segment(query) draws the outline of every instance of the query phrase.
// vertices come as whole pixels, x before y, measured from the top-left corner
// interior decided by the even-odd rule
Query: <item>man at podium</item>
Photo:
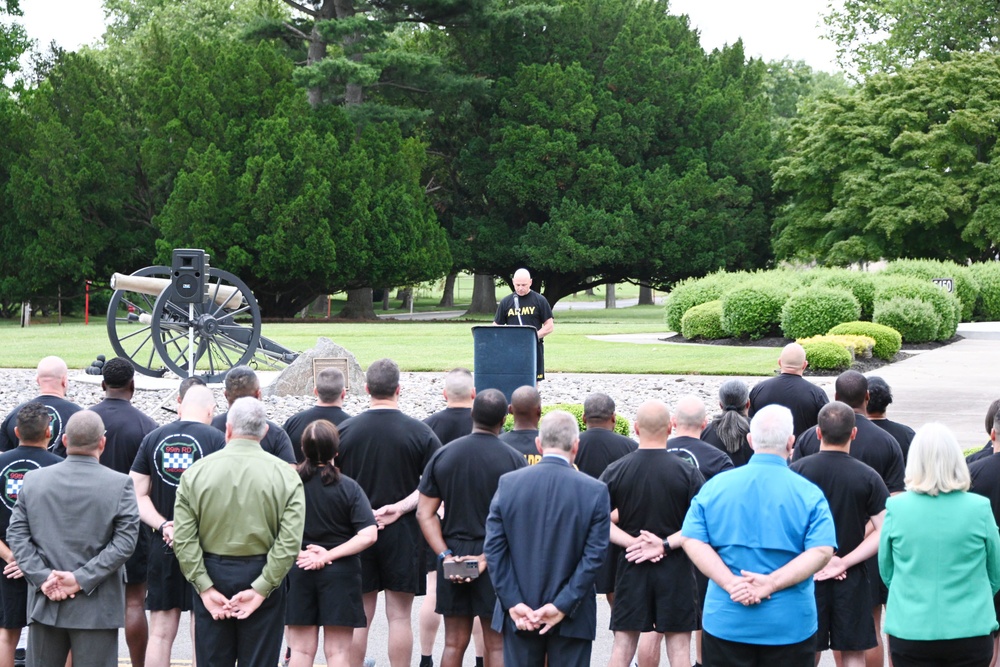
[[[537,332],[537,381],[544,380],[544,354],[543,339],[555,329],[552,311],[546,299],[531,289],[532,279],[527,269],[521,268],[515,272],[513,278],[514,292],[501,300],[494,320],[494,325],[522,325],[533,326]]]

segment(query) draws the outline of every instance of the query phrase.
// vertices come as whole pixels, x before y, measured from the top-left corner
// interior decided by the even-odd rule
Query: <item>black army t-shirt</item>
[[[62,458],[51,452],[37,447],[26,447],[21,446],[0,455],[0,482],[3,486],[2,505],[0,509],[0,534],[6,542],[6,534],[13,508],[17,501],[26,474],[43,467],[49,466],[61,462]]]
[[[637,450],[638,444],[633,440],[608,429],[600,428],[589,428],[580,435],[580,441],[577,455],[574,461],[579,470],[596,479],[600,477],[610,464]]]
[[[714,420],[709,423],[701,434],[700,439],[705,442],[713,446],[728,456],[735,467],[739,467],[746,464],[753,455],[753,450],[745,436],[741,441],[739,448],[734,452],[729,452],[717,431],[717,422]]]
[[[863,415],[856,415],[857,434],[850,447],[850,455],[874,469],[884,481],[890,493],[900,492],[904,490],[904,466],[902,452],[897,442],[890,434],[876,426]],[[813,427],[801,434],[796,442],[792,457],[793,462],[820,451],[820,441],[816,436],[816,428]]]
[[[678,436],[669,439],[667,443],[667,450],[683,459],[700,471],[706,481],[723,471],[733,469],[734,466],[729,456],[715,447],[701,440],[688,436]]]
[[[473,426],[471,414],[471,408],[456,408],[450,407],[433,414],[424,419],[424,423],[430,426],[443,446],[458,438],[471,434]]]
[[[421,475],[432,456],[441,446],[437,437],[427,425],[392,408],[373,408],[351,418],[340,424],[340,445],[339,466],[342,472],[356,481],[366,493],[373,508],[377,509],[405,498],[417,488]]]
[[[100,464],[126,475],[131,468],[144,437],[157,428],[156,422],[135,407],[128,400],[107,398],[90,409],[101,416],[105,427],[107,440],[104,451],[100,457]]]
[[[30,402],[40,402],[48,408],[50,415],[51,436],[48,447],[49,450],[61,457],[66,457],[66,452],[62,440],[66,424],[71,416],[82,409],[77,404],[60,397],[49,395],[40,395]],[[0,426],[0,450],[5,451],[11,450],[18,446],[18,441],[15,431],[17,413],[24,404],[21,404],[9,413]]]
[[[618,527],[634,537],[639,535],[640,530],[647,530],[663,538],[680,530],[691,501],[704,483],[704,478],[698,470],[675,455],[663,449],[640,449],[611,464],[599,479],[608,485],[612,507],[618,509],[619,515]]]
[[[420,493],[426,496],[443,500],[446,510],[442,525],[443,538],[470,541],[484,540],[485,526],[491,502],[502,474],[527,466],[524,457],[491,434],[475,433],[453,441],[434,454],[426,468],[419,487]]]
[[[338,425],[350,417],[340,406],[313,406],[288,418],[283,427],[291,442],[296,462],[300,463],[305,459],[301,446],[301,438],[307,426],[316,420],[326,420]]]
[[[304,483],[306,506],[305,526],[303,536],[303,546],[315,544],[326,549],[331,549],[348,541],[364,528],[376,524],[371,504],[361,488],[355,481],[342,474],[335,484],[324,485],[318,472],[308,481]]]
[[[174,421],[153,431],[144,438],[131,470],[150,477],[150,498],[155,509],[169,521],[173,518],[175,498],[181,475],[197,461],[206,456],[222,449],[225,445],[224,436],[214,427],[194,421]]]
[[[521,325],[534,327],[536,331],[541,329],[545,322],[553,316],[551,308],[546,299],[532,289],[525,296],[521,297],[514,293],[510,294],[502,299],[495,314],[494,323],[501,325]],[[544,379],[544,340],[539,338],[537,342],[538,379]]]
[[[286,431],[280,426],[271,420],[267,420],[268,430],[264,437],[260,442],[261,449],[290,464],[296,464],[295,453],[290,439]],[[228,412],[216,416],[210,424],[224,434],[226,429],[226,421]]]
[[[878,514],[884,510],[889,491],[879,475],[869,466],[843,452],[821,451],[793,463],[790,468],[818,486],[823,491],[831,510],[837,535],[838,555],[845,556],[855,549],[864,540],[866,525],[870,517]]]
[[[522,454],[527,464],[532,465],[536,464],[541,460],[542,456],[537,447],[536,440],[539,433],[538,429],[523,429],[519,430],[514,430],[504,433],[499,436],[503,442],[517,451]]]
[[[892,435],[899,445],[901,449],[905,466],[908,456],[909,447],[915,435],[915,431],[907,425],[884,418],[880,419],[871,419],[870,421]]]

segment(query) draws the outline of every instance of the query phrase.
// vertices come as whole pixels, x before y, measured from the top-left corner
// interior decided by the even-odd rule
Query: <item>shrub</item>
[[[880,273],[884,275],[909,276],[929,281],[934,278],[953,278],[955,290],[954,294],[961,304],[960,321],[971,321],[980,290],[980,284],[975,275],[969,268],[950,261],[903,259],[891,261]]]
[[[667,298],[665,306],[665,320],[669,329],[676,332],[682,332],[682,319],[685,313],[692,307],[715,300],[720,299],[724,293],[737,282],[739,275],[720,271],[701,278],[691,278],[680,282],[674,286]]]
[[[839,335],[857,335],[866,336],[874,339],[875,343],[872,350],[875,357],[889,361],[900,351],[902,340],[900,333],[891,327],[869,322],[856,321],[843,323],[836,326],[829,330],[828,335],[834,336]]]
[[[691,308],[683,315],[681,330],[683,337],[687,339],[694,339],[698,338],[711,339],[725,338],[727,334],[722,325],[722,300],[715,300]]]
[[[553,404],[551,405],[543,406],[541,412],[543,416],[553,410],[564,410],[575,416],[581,431],[586,430],[586,426],[583,420],[583,404]],[[614,432],[618,433],[627,437],[631,437],[631,426],[629,422],[625,417],[616,414]],[[513,429],[514,421],[512,415],[507,415],[504,422],[503,431],[509,431]]]
[[[977,318],[988,321],[1000,320],[1000,262],[986,262],[971,265],[970,270],[979,284],[980,290],[974,314]]]
[[[882,275],[876,282],[876,311],[878,307],[878,302],[889,301],[898,298],[918,299],[926,302],[932,306],[938,318],[935,340],[948,340],[955,335],[961,311],[961,305],[957,298],[927,280],[900,276]],[[905,340],[910,340],[904,335]]]
[[[797,343],[804,346],[808,343],[823,341],[833,342],[841,345],[850,352],[854,358],[870,358],[875,344],[875,339],[869,336],[859,335],[848,335],[844,334],[836,335],[828,335],[816,336],[796,340]]]
[[[932,341],[938,338],[939,319],[931,304],[919,299],[900,297],[885,301],[877,301],[875,306],[874,319],[876,323],[890,326],[900,332],[903,340],[909,343],[920,343]]]
[[[843,322],[854,321],[860,317],[861,309],[857,299],[849,292],[838,289],[814,286],[801,289],[793,293],[783,306],[781,312],[781,329],[786,337],[796,339],[825,334],[832,327]]]
[[[788,291],[779,286],[771,286],[764,280],[753,285],[728,291],[722,300],[722,326],[729,335],[744,338],[757,339],[774,332],[781,319],[781,309],[788,297]]]
[[[845,290],[851,292],[858,302],[861,308],[860,320],[870,321],[873,313],[875,290],[875,282],[872,276],[866,272],[841,269],[830,269],[823,272],[812,284],[818,287],[830,287]]]
[[[853,359],[852,353],[839,343],[823,339],[812,341],[807,341],[803,343],[809,367],[819,370],[845,370],[851,366]]]

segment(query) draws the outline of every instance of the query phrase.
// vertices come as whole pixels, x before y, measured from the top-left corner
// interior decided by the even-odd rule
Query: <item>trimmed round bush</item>
[[[853,335],[831,335],[827,334],[825,335],[795,340],[801,345],[822,340],[836,343],[841,345],[850,352],[855,359],[859,358],[871,358],[875,340],[869,336]]]
[[[554,410],[564,410],[575,416],[581,431],[586,430],[586,425],[583,420],[584,409],[582,404],[553,404],[542,407],[541,413],[543,417],[550,412]],[[623,416],[616,414],[615,419],[615,424],[613,431],[627,437],[631,437],[631,426],[629,421]],[[503,427],[503,431],[509,431],[513,429],[514,421],[513,416],[508,414],[505,419]]]
[[[859,320],[861,308],[856,298],[848,291],[826,287],[811,286],[793,292],[782,308],[780,324],[785,337],[796,339],[822,335],[834,326],[843,322]]]
[[[975,275],[969,268],[950,261],[905,259],[891,261],[880,273],[884,275],[916,277],[928,281],[934,278],[950,278],[954,280],[955,296],[961,303],[960,321],[971,321],[980,290],[980,284]]]
[[[873,312],[875,293],[875,281],[869,273],[844,269],[832,269],[826,271],[811,284],[817,287],[828,287],[842,289],[851,292],[858,302],[861,308],[860,320],[870,321]]]
[[[782,306],[788,297],[788,292],[781,288],[764,283],[731,290],[722,298],[722,325],[726,332],[733,336],[755,340],[774,333],[780,323]]]
[[[902,338],[899,332],[889,326],[868,322],[856,321],[839,324],[828,331],[828,335],[857,335],[870,337],[875,340],[872,352],[875,357],[888,361],[892,359],[900,350],[902,342]]]
[[[853,356],[842,344],[828,340],[804,341],[803,346],[809,367],[818,370],[847,370],[853,362]]]
[[[720,271],[701,278],[690,278],[680,282],[672,288],[666,300],[665,309],[665,321],[669,329],[676,332],[682,332],[682,319],[685,313],[692,307],[718,299],[732,286],[736,284],[739,274],[728,273]]]
[[[931,304],[919,299],[901,297],[885,301],[877,301],[875,306],[874,319],[876,323],[892,327],[900,332],[903,340],[909,343],[922,343],[936,340],[938,336],[939,319]]]
[[[985,262],[971,265],[970,270],[975,277],[980,287],[979,297],[974,312],[975,318],[987,321],[1000,321],[1000,262]]]
[[[899,298],[919,299],[931,305],[938,318],[936,334],[934,340],[949,340],[955,335],[961,312],[961,303],[954,295],[948,293],[928,280],[901,276],[882,275],[876,282],[876,311],[879,302],[890,301]],[[904,340],[911,340],[904,333]]]
[[[727,333],[722,326],[722,300],[715,300],[691,308],[683,315],[681,330],[683,337],[687,339],[718,339],[727,337]]]

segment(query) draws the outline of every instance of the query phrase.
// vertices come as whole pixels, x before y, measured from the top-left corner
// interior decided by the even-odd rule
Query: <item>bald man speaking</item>
[[[544,380],[544,354],[543,339],[554,330],[554,322],[551,308],[546,299],[531,289],[532,281],[531,276],[527,269],[521,268],[514,273],[513,280],[514,292],[501,300],[493,322],[496,325],[521,325],[532,326],[536,329],[537,343],[537,381]]]

